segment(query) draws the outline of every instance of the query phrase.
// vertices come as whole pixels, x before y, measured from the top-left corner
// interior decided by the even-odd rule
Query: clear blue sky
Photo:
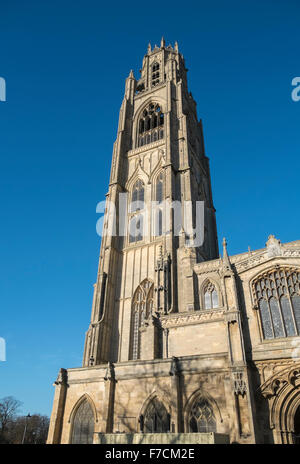
[[[190,89],[197,103],[198,114],[203,120],[207,155],[210,159],[213,189],[220,241],[226,235],[230,255],[262,247],[272,232],[284,242],[299,239],[299,146],[300,103],[291,100],[292,78],[300,75],[299,54],[299,21],[300,5],[298,0],[149,2],[104,2],[88,0],[14,1],[2,2],[0,18],[0,75],[7,81],[7,102],[0,102],[1,215],[0,270],[0,334],[7,342],[7,362],[0,362],[0,397],[13,395],[24,403],[23,412],[50,414],[54,390],[52,384],[60,367],[81,366],[85,331],[89,324],[93,285],[96,277],[100,240],[96,233],[96,205],[107,192],[113,143],[116,135],[119,108],[124,94],[124,81],[132,67],[137,77],[149,41],[159,44],[163,34],[168,44],[177,41],[186,61]]]

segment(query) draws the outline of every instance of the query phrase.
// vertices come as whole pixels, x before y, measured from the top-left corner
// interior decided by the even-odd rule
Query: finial
[[[223,269],[227,271],[231,271],[231,266],[228,255],[227,248],[227,243],[226,238],[223,238]]]
[[[151,52],[151,44],[149,41],[148,48],[148,54],[152,53]]]
[[[162,37],[161,42],[161,48],[165,47],[165,41],[164,37]]]
[[[182,225],[181,228],[179,232],[179,236],[181,236],[185,238],[186,234],[185,235],[185,231]]]
[[[174,49],[177,53],[178,51],[178,43],[176,40],[175,43]]]
[[[223,257],[225,253],[226,255],[227,253],[227,242],[225,236],[223,239]]]
[[[131,70],[129,74],[129,78],[134,78],[133,70]]]
[[[269,235],[268,240],[266,244],[267,249],[267,253],[269,257],[273,257],[282,255],[282,251],[281,244],[280,240],[276,239],[277,238],[273,235]]]

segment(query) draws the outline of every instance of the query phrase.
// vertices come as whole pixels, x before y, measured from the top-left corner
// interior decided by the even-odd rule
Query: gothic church
[[[48,438],[49,443],[298,443],[300,435],[300,241],[284,243],[270,235],[264,248],[228,257],[225,239],[220,257],[208,158],[205,153],[202,126],[198,120],[195,101],[188,89],[185,61],[177,46],[166,46],[163,38],[159,47],[149,45],[143,60],[140,79],[136,80],[132,71],[126,80],[124,98],[121,106],[117,136],[113,149],[112,163],[104,227],[106,228],[111,206],[116,204],[116,223],[120,223],[119,193],[127,193],[129,200],[124,223],[138,226],[138,233],[112,234],[103,234],[90,323],[86,335],[82,368],[60,369],[55,385],[55,392]],[[200,245],[193,242],[193,236],[177,226],[171,211],[168,231],[161,227],[164,219],[160,205],[167,199],[173,202],[203,202],[203,240]],[[139,201],[146,206],[152,201],[157,203],[156,214],[143,223],[143,207],[133,207]],[[159,224],[155,232],[143,233],[143,226],[151,224],[154,216]],[[195,222],[195,211],[193,207],[191,221]]]

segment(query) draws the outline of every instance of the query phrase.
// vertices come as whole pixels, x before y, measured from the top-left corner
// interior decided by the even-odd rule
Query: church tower
[[[174,47],[166,46],[163,38],[159,47],[149,47],[143,60],[140,79],[136,80],[132,71],[126,80],[125,93],[120,112],[117,136],[114,144],[110,180],[106,201],[97,280],[94,287],[91,321],[86,333],[83,366],[60,370],[55,383],[55,392],[47,443],[131,443],[187,444],[191,443],[300,443],[300,240],[284,244],[271,234],[264,248],[229,256],[224,238],[222,257],[219,256],[216,224],[208,159],[205,154],[202,125],[198,120],[195,101],[188,90],[185,63],[176,43]]]
[[[106,203],[106,209],[97,280],[95,286],[91,321],[86,337],[83,366],[93,366],[108,362],[119,362],[137,359],[151,359],[163,357],[165,353],[160,321],[163,316],[173,313],[192,311],[198,308],[199,304],[193,268],[196,263],[218,258],[218,243],[209,167],[209,160],[205,155],[202,124],[198,120],[196,105],[187,84],[187,72],[183,55],[179,52],[177,43],[172,47],[162,39],[160,47],[156,46],[152,49],[150,43],[143,59],[140,79],[136,80],[131,70],[125,84],[125,93],[120,111],[117,137],[114,144],[110,180]],[[193,232],[197,220],[201,241],[195,239]],[[197,202],[202,213],[196,218]],[[189,204],[191,205],[189,217],[186,212]]]

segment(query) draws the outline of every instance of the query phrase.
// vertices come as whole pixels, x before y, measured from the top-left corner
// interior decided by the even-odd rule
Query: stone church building
[[[196,104],[187,86],[187,69],[177,44],[166,46],[163,38],[159,47],[149,45],[143,60],[140,79],[136,80],[132,71],[126,80],[124,98],[121,106],[117,136],[113,149],[111,172],[103,230],[108,229],[112,205],[116,205],[115,224],[125,223],[125,234],[103,233],[97,278],[94,288],[91,321],[86,334],[82,368],[60,369],[55,385],[55,393],[47,443],[97,443],[156,442],[189,443],[205,442],[256,443],[298,443],[300,433],[300,240],[283,244],[271,234],[264,248],[228,257],[225,238],[220,256],[208,158],[205,153],[202,126],[197,117]],[[196,202],[202,205],[203,238],[200,244],[194,234],[177,225],[172,209],[167,217],[161,206],[166,199],[181,205],[192,201],[190,225],[196,223]],[[144,210],[155,201],[155,213],[145,221]],[[129,199],[124,221],[124,206],[120,205],[121,192]],[[151,231],[144,233],[149,224]]]

